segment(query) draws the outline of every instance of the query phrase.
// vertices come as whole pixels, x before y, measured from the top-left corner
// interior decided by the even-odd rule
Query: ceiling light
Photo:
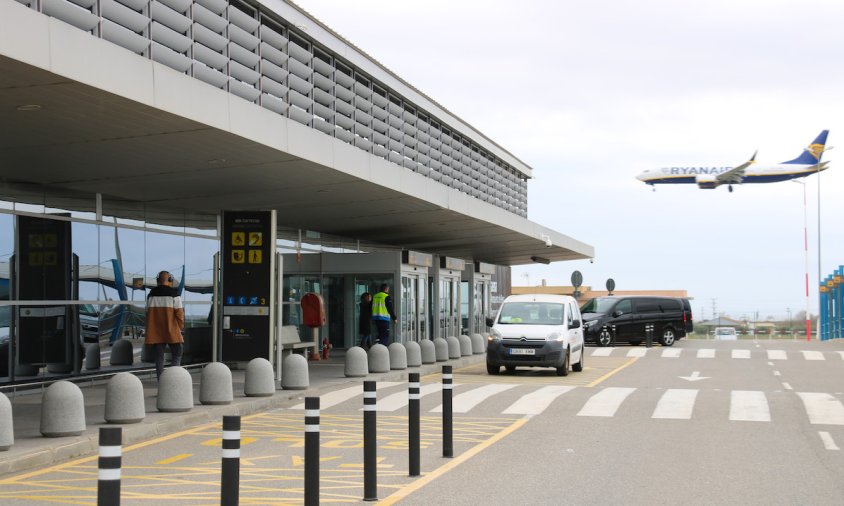
[[[537,256],[531,256],[530,259],[534,262],[544,264],[550,264],[550,260],[546,258]]]
[[[41,106],[37,104],[24,104],[26,105],[21,105],[16,108],[16,110],[21,111],[33,111],[40,110]]]

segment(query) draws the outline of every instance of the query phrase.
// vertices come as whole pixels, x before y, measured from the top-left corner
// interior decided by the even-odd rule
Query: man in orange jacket
[[[172,275],[166,271],[161,271],[157,278],[157,286],[150,291],[147,298],[145,345],[154,345],[154,354],[157,378],[162,375],[164,363],[165,347],[169,344],[172,356],[172,365],[180,367],[183,348],[183,338],[181,332],[184,327],[185,314],[179,291],[172,287],[173,281]]]

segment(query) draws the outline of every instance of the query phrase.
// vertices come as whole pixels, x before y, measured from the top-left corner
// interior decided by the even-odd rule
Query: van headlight
[[[549,341],[563,341],[564,337],[564,335],[560,333],[556,332],[554,332],[547,336],[546,340]]]
[[[497,330],[493,328],[494,329],[491,329],[490,333],[487,337],[489,342],[494,341],[500,341],[503,337],[501,333]]]

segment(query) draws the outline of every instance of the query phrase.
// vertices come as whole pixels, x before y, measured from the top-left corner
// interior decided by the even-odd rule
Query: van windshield
[[[597,297],[599,298],[594,298],[586,302],[581,308],[581,313],[599,313],[603,314],[608,313],[617,299],[615,299],[604,297]]]
[[[504,324],[550,325],[563,325],[564,305],[560,303],[544,302],[507,302],[503,306],[497,323]]]

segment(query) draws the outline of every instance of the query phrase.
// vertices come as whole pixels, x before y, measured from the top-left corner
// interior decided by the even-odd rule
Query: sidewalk
[[[147,417],[140,423],[122,425],[124,446],[171,434],[221,419],[225,415],[247,415],[277,408],[290,400],[311,396],[319,396],[345,386],[366,380],[383,381],[405,381],[409,372],[419,372],[422,376],[442,371],[443,364],[457,368],[482,362],[485,358],[485,353],[413,368],[369,375],[365,378],[345,378],[344,373],[345,355],[341,352],[333,352],[329,360],[309,361],[309,388],[305,390],[277,390],[272,397],[245,397],[243,393],[245,370],[233,370],[234,401],[228,405],[204,406],[198,402],[200,369],[190,369],[194,384],[194,407],[191,411],[179,413],[159,413],[156,408],[157,383],[152,372],[139,376],[143,383]],[[6,393],[12,404],[15,442],[8,451],[0,452],[0,476],[61,463],[76,458],[96,454],[98,450],[98,432],[100,427],[115,425],[104,422],[104,411],[106,380],[94,382],[77,383],[84,396],[87,429],[80,437],[44,438],[40,433],[40,414],[42,393],[40,389],[26,392]]]

